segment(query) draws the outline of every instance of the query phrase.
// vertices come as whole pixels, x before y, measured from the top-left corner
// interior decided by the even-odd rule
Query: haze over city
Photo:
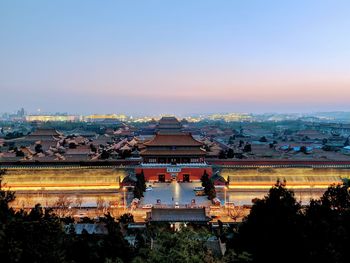
[[[350,216],[350,0],[103,0],[0,0],[0,263],[242,263],[349,262]]]
[[[107,1],[103,3],[90,1],[0,1],[0,70],[1,112],[10,111],[22,107],[34,113],[37,109],[47,112],[97,113],[123,112],[130,114],[153,114],[166,113],[179,114],[221,112],[303,112],[349,110],[348,99],[350,92],[350,30],[349,1],[292,1],[132,1]]]

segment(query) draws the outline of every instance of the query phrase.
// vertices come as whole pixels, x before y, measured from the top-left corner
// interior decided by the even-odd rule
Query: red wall
[[[251,160],[232,160],[226,159],[228,160],[218,159],[207,159],[206,162],[210,164],[221,165],[234,165],[232,166],[241,165],[248,165],[246,166],[255,165],[291,165],[289,166],[298,165],[321,165],[319,166],[326,165],[350,165],[350,160],[346,161],[328,160],[282,160],[284,159],[276,160],[262,160],[257,159]]]
[[[172,180],[171,173],[167,173],[167,167],[147,168],[142,167],[138,167],[134,169],[136,174],[140,174],[142,169],[143,170],[145,177],[146,181],[158,181],[159,175],[160,174],[165,174],[165,180],[170,182],[171,178]],[[210,167],[206,167],[204,168],[183,168],[182,167],[181,172],[177,173],[177,181],[183,181],[183,175],[185,174],[189,174],[190,176],[190,181],[199,181],[202,176],[205,170],[209,176],[209,178],[212,174],[212,168]]]

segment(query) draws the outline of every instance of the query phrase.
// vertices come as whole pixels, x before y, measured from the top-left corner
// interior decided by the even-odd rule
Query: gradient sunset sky
[[[163,113],[181,114],[219,112],[312,112],[317,111],[350,110],[350,0],[288,0],[279,1],[255,0],[198,1],[184,0],[96,1],[82,0],[32,1],[0,0],[0,112],[11,111],[23,107],[32,113],[39,108],[45,112],[96,113],[158,114]]]

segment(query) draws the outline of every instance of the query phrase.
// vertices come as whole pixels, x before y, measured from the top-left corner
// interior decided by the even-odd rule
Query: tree
[[[216,191],[214,185],[212,184],[213,185],[209,187],[207,191],[208,199],[210,200],[214,200],[212,199],[216,198]]]
[[[239,229],[239,240],[242,250],[252,254],[254,262],[287,262],[295,262],[302,261],[303,257],[299,254],[302,249],[302,236],[301,232],[302,226],[302,219],[301,206],[296,200],[293,192],[285,188],[285,184],[278,181],[269,191],[268,195],[261,199],[256,200],[253,205],[250,213]],[[293,253],[290,253],[290,246],[293,246]]]
[[[75,204],[80,208],[81,208],[83,201],[83,200],[82,196],[78,195],[77,195],[75,200]]]
[[[35,152],[38,153],[42,153],[43,152],[42,145],[40,144],[36,144],[35,147]]]
[[[267,138],[264,136],[262,136],[259,140],[259,142],[267,142]]]
[[[305,220],[304,233],[305,237],[304,241],[304,245],[306,252],[308,262],[348,262],[348,246],[350,238],[350,197],[348,191],[349,184],[346,180],[343,184],[335,184],[330,186],[319,200],[311,200],[310,204],[307,208],[305,214]]]
[[[6,173],[6,170],[4,169],[0,169],[0,189],[1,191],[3,177]]]
[[[325,192],[321,198],[322,205],[327,207],[332,210],[335,210],[341,212],[346,211],[350,209],[350,201],[349,184],[349,180],[345,179],[342,184],[334,184],[329,187],[328,188]]]
[[[70,211],[70,207],[72,203],[72,200],[68,198],[68,196],[63,194],[61,195],[59,195],[57,200],[55,203],[56,210],[59,216],[61,217],[65,217],[69,215]]]
[[[227,158],[226,151],[222,149],[221,151],[220,149],[219,155],[219,159],[226,159]]]
[[[71,149],[75,149],[77,147],[76,143],[72,142],[70,144],[69,142],[68,148]]]
[[[250,254],[246,252],[238,253],[237,253],[232,249],[228,250],[227,250],[223,258],[222,259],[222,263],[240,262],[252,262],[252,258]]]
[[[187,262],[196,263],[210,262],[213,263],[221,262],[214,257],[212,252],[206,247],[205,243],[209,236],[209,233],[203,230],[197,230],[195,231],[189,227],[183,228],[179,231],[172,233],[164,229],[160,229],[154,233],[154,249],[144,249],[140,251],[139,257],[143,260],[134,262],[144,262],[149,263],[158,262],[181,263]]]
[[[208,152],[210,152],[210,148],[206,143],[204,146],[204,150]]]
[[[120,152],[121,159],[122,157],[123,159],[131,157],[132,154],[130,153],[132,153],[131,150],[124,150]]]
[[[134,218],[132,214],[130,213],[126,213],[122,215],[118,218],[118,222],[124,224],[122,225],[126,225],[130,223],[134,223]]]
[[[323,145],[325,146],[322,146],[322,150],[327,151],[331,151],[332,150],[331,146],[327,145]]]
[[[205,189],[207,187],[209,179],[209,175],[207,174],[206,170],[205,170],[201,178],[202,185]]]
[[[91,152],[92,152],[96,153],[97,151],[97,149],[95,145],[91,143],[89,147],[90,147]]]
[[[52,209],[44,209],[38,204],[28,212],[22,211],[15,212],[9,205],[15,198],[14,193],[9,191],[4,191],[0,189],[0,254],[1,262],[38,263],[74,263],[84,262],[91,263],[118,262],[130,262],[133,254],[127,242],[123,237],[120,226],[108,213],[102,221],[106,226],[108,231],[107,235],[100,236],[96,235],[90,235],[84,230],[81,235],[76,235],[74,225],[70,225],[66,233],[61,223],[72,222],[58,217],[54,214]],[[128,221],[132,221],[132,216],[127,216]],[[4,175],[4,171],[0,169],[0,174]]]
[[[137,180],[135,185],[133,193],[134,193],[134,198],[136,198],[140,199],[144,196],[143,194],[146,189],[145,179],[143,170],[142,169],[141,173],[136,175]]]
[[[211,200],[214,199],[216,196],[216,192],[215,187],[212,181],[212,180],[209,179],[209,175],[207,174],[206,170],[205,170],[201,178],[202,185],[204,188],[204,190],[205,194],[209,197],[207,198]]]
[[[8,217],[8,216],[12,216],[14,213],[14,212],[9,206],[10,203],[15,200],[15,193],[11,191],[6,191],[2,190],[2,186],[3,176],[6,174],[6,170],[2,169],[0,169],[0,223],[4,223],[7,221]]]
[[[252,150],[251,144],[248,143],[244,146],[243,151],[244,152],[251,152]]]
[[[234,144],[235,136],[230,136],[228,142],[229,146],[230,145]]]
[[[142,169],[140,174],[138,175],[137,180],[139,183],[139,185],[141,189],[143,192],[146,191],[146,182],[143,169]]]
[[[62,230],[60,220],[53,214],[51,209],[43,209],[40,205],[36,205],[29,213],[23,211],[15,212],[7,205],[14,199],[14,194],[10,192],[1,191],[1,197],[0,201],[1,205],[0,220],[1,229],[0,230],[0,257],[3,262],[39,262],[37,263],[51,262],[55,263],[66,262],[66,258],[63,247],[64,234]]]
[[[234,158],[234,150],[231,148],[229,148],[227,152],[227,158]]]
[[[102,150],[102,152],[100,156],[100,158],[104,160],[109,159],[110,155],[108,151],[104,150]]]
[[[143,197],[143,193],[138,185],[136,184],[133,191],[134,198],[141,199]]]
[[[99,196],[96,199],[96,204],[97,212],[99,213],[99,217],[105,208],[105,201],[103,197]]]
[[[306,146],[301,146],[299,151],[305,154],[307,154],[308,153],[307,148]]]
[[[21,150],[17,150],[16,153],[16,157],[24,157],[25,155],[23,151]]]

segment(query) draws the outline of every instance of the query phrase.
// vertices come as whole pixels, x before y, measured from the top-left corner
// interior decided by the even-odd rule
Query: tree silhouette
[[[205,170],[201,178],[202,185],[204,188],[204,190],[205,194],[209,197],[207,198],[211,200],[214,199],[216,196],[216,192],[215,187],[212,181],[212,180],[209,179],[209,175],[207,174],[206,170]]]
[[[255,262],[296,262],[302,260],[299,255],[295,250],[301,251],[301,216],[301,207],[294,197],[294,193],[285,188],[285,184],[278,181],[270,190],[267,196],[262,199],[257,199],[254,203],[250,213],[239,229],[241,248],[252,254]],[[290,253],[291,245],[293,248],[293,253]]]
[[[231,148],[229,148],[227,152],[227,158],[234,158],[234,150]]]

